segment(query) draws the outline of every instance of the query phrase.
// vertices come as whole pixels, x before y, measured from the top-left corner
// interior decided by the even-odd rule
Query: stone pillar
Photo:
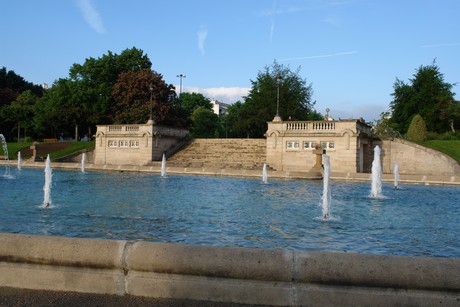
[[[315,145],[315,149],[311,152],[316,155],[315,164],[310,171],[313,172],[321,172],[323,171],[322,158],[323,151],[318,143]]]
[[[38,153],[39,142],[38,144],[38,142],[34,142],[30,147],[31,151],[32,149],[32,154],[31,161],[35,162],[40,161],[40,158],[37,153]]]

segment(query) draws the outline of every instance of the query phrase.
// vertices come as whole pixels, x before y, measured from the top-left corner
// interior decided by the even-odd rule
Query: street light
[[[182,87],[182,78],[185,78],[186,76],[187,75],[180,74],[176,76],[179,78],[180,78],[180,86],[179,101],[181,97]]]
[[[279,75],[278,74],[276,78],[277,84],[277,104],[276,117],[280,117],[279,112],[279,90],[280,82],[282,79],[283,78]]]
[[[150,112],[149,119],[147,123],[148,124],[155,124],[154,120],[153,119],[153,99],[152,101],[153,87],[151,86],[149,87],[150,95]]]

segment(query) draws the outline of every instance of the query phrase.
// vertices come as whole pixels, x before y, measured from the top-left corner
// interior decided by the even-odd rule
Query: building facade
[[[128,165],[145,165],[153,161],[157,161],[161,160],[163,154],[173,150],[182,140],[188,136],[189,131],[185,129],[174,128],[149,124],[137,124],[135,125],[98,125],[96,133],[95,151],[94,164],[101,164]]]
[[[317,171],[318,161],[319,155],[324,153],[330,156],[331,169],[337,172],[348,172],[353,173],[370,172],[371,160],[373,155],[371,145],[371,127],[360,120],[338,120],[316,121],[282,121],[278,116],[273,121],[268,123],[268,129],[266,133],[267,143],[267,164],[276,170],[285,171]]]

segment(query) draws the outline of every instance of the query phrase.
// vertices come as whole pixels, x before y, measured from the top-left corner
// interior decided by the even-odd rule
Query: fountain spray
[[[164,153],[162,157],[161,172],[161,177],[164,177],[162,178],[166,177],[166,160],[165,155]]]
[[[324,219],[329,219],[330,215],[330,209],[331,195],[329,187],[330,167],[330,158],[328,155],[324,154],[322,155],[324,170],[323,181],[323,185],[322,206],[322,214]]]
[[[268,183],[267,167],[266,163],[264,163],[262,173],[262,182],[264,183]]]
[[[45,165],[45,171],[44,169],[45,174],[45,178],[44,191],[44,200],[43,205],[45,208],[50,206],[51,204],[51,191],[52,175],[51,162],[49,154],[48,154]]]
[[[372,172],[372,180],[371,193],[370,197],[377,198],[381,196],[382,188],[382,172],[380,158],[380,147],[377,145],[374,149],[374,159],[372,165],[371,174]]]

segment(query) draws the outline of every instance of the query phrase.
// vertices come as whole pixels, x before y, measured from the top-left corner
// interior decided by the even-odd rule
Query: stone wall
[[[393,173],[394,165],[397,162],[399,166],[399,173],[404,174],[433,175],[445,175],[452,176],[460,174],[460,166],[454,159],[438,151],[406,141],[397,139],[393,141],[386,140],[382,142],[375,142],[375,145],[380,145],[382,148],[381,154],[382,164],[382,173]]]
[[[429,306],[437,305],[457,307],[460,300],[460,258],[434,258],[323,252],[311,252],[287,250],[269,250],[170,244],[136,241],[123,241],[8,234],[0,234],[0,286],[15,288],[141,296],[248,304],[283,306]]]

